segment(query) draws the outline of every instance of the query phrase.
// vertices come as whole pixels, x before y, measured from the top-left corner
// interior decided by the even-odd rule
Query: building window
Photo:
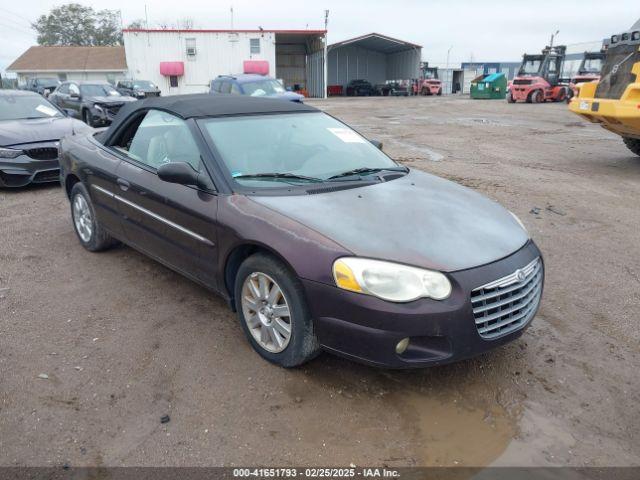
[[[250,54],[260,54],[260,39],[258,38],[254,38],[250,39]]]
[[[66,82],[67,80],[67,74],[65,73],[59,73],[58,76],[59,81],[62,82]]]
[[[186,53],[187,57],[192,59],[196,56],[197,52],[196,47],[196,39],[194,38],[187,38],[186,40],[185,38],[186,46]]]
[[[170,85],[170,87],[174,87],[172,88],[178,87],[178,76],[173,75],[169,77]]]

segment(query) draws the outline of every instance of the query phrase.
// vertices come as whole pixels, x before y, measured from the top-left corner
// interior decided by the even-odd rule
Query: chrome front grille
[[[471,299],[476,327],[481,337],[485,339],[494,339],[524,327],[534,315],[540,301],[543,281],[543,268],[541,259],[537,258],[524,267],[506,276],[477,288],[471,292]]]

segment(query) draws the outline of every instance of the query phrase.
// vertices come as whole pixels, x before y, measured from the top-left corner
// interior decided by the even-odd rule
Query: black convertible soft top
[[[122,115],[118,115],[118,120],[129,116],[134,110],[152,108],[164,110],[183,118],[231,115],[289,112],[302,111],[316,111],[316,108],[300,103],[279,99],[255,97],[236,95],[221,96],[206,94],[192,94],[188,95],[181,95],[161,97],[152,97],[125,105],[122,109]]]
[[[235,95],[190,94],[161,97],[150,97],[139,101],[125,103],[108,129],[95,136],[100,142],[107,141],[131,115],[138,111],[144,111],[150,109],[159,109],[173,114],[184,119],[198,117],[211,117],[216,116],[241,115],[319,111],[315,108],[301,103],[281,99],[265,98]]]

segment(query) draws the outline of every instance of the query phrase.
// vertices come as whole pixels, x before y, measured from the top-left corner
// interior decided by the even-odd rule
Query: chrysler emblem
[[[526,275],[522,270],[518,269],[515,273],[516,279],[520,282],[524,281],[526,279]]]

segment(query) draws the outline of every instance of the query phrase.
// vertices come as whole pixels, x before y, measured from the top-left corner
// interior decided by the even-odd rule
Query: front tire
[[[89,110],[85,108],[82,112],[82,121],[91,127],[95,127],[92,116]]]
[[[640,156],[640,139],[638,139],[627,137],[623,137],[623,140],[628,149],[635,154],[639,156]]]
[[[235,299],[238,318],[247,338],[255,351],[265,359],[282,367],[293,367],[298,366],[314,358],[320,350],[311,315],[305,300],[303,287],[298,278],[281,262],[268,254],[258,253],[247,258],[240,266],[235,282]]]
[[[513,96],[511,92],[508,92],[507,97],[507,102],[511,104],[515,103],[516,101]]]
[[[91,200],[86,188],[82,183],[78,182],[73,187],[71,191],[70,197],[72,221],[77,236],[82,246],[89,251],[94,252],[105,250],[118,242],[104,230],[97,220]]]

